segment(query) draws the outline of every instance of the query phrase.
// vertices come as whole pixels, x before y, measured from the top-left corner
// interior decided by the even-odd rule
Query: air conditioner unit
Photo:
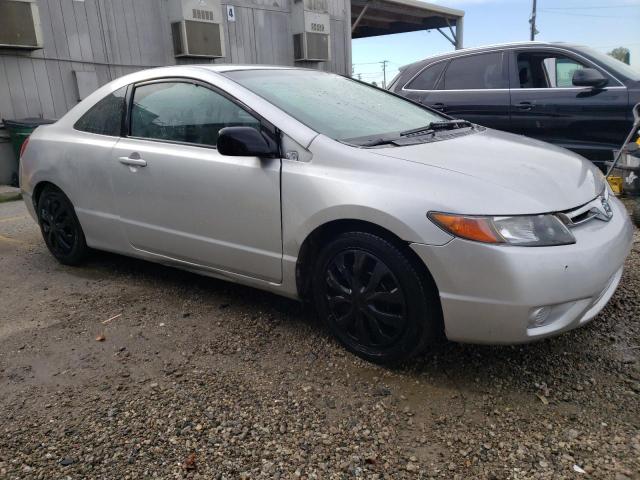
[[[33,50],[42,48],[42,37],[38,7],[35,0],[2,0],[0,3],[0,48],[15,48]]]
[[[297,62],[299,60],[314,61],[330,61],[330,17],[328,11],[328,0],[297,0],[293,2],[292,11],[292,15],[294,50],[294,58]]]
[[[174,50],[175,57],[193,57],[216,58],[225,56],[225,50],[222,26],[222,9],[220,0],[170,0],[170,16]]]

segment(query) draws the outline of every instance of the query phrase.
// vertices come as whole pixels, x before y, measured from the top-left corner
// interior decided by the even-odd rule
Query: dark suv
[[[454,117],[459,117],[488,127],[526,135],[571,149],[596,162],[611,159],[613,149],[619,148],[632,124],[632,106],[640,101],[640,74],[621,62],[587,47],[562,43],[525,42],[461,50],[429,58],[403,67],[388,88],[394,92]]]

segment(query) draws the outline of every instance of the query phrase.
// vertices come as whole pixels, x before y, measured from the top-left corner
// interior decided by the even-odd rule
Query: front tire
[[[44,240],[51,254],[61,263],[67,265],[77,265],[82,262],[88,253],[88,249],[83,231],[76,215],[73,205],[63,192],[52,186],[46,186],[38,198],[37,212],[38,220]]]
[[[330,331],[347,349],[369,361],[382,364],[396,363],[420,353],[428,342],[437,338],[437,313],[439,309],[435,288],[414,266],[406,254],[386,239],[370,233],[360,232],[349,232],[341,235],[323,249],[316,264],[313,280],[314,302],[319,315]]]

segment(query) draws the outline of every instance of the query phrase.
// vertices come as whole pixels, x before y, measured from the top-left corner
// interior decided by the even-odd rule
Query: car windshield
[[[274,69],[244,70],[226,72],[227,76],[268,101],[317,132],[339,141],[358,144],[367,143],[367,139],[385,139],[398,138],[401,132],[425,127],[433,122],[442,122],[445,118],[399,97],[373,87],[333,74],[310,70]]]
[[[606,67],[614,71],[614,73],[618,73],[631,80],[636,81],[640,81],[640,73],[636,70],[628,65],[609,55],[604,54],[588,47],[581,47],[577,50],[581,51],[590,56],[598,62],[602,63]]]

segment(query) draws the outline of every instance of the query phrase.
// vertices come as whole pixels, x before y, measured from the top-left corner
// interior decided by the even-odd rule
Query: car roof
[[[190,64],[189,67],[194,67],[203,68],[218,73],[222,73],[230,71],[247,70],[309,70],[304,68],[284,66],[245,64]]]
[[[534,47],[553,47],[576,48],[581,46],[581,45],[564,42],[551,42],[529,41],[523,41],[521,42],[517,42],[497,44],[493,44],[476,47],[462,49],[431,56],[415,62],[400,67],[401,71],[411,66],[423,65],[437,59],[453,58],[471,53],[476,53],[504,48]]]

